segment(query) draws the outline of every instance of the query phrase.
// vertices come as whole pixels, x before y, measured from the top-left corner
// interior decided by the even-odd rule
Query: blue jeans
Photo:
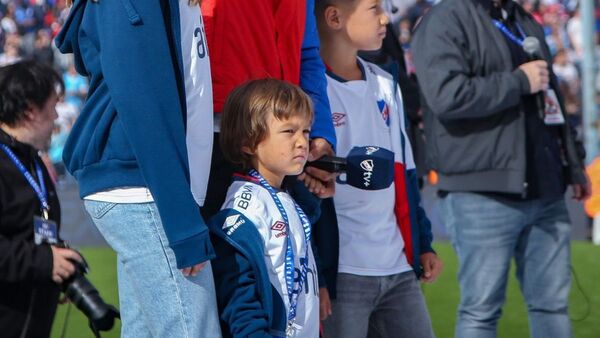
[[[324,338],[390,338],[394,337],[409,338],[433,338],[434,334],[424,298],[419,283],[413,270],[389,276],[362,276],[344,273],[339,273],[337,279],[337,298],[331,301],[332,305],[332,314],[323,323]]]
[[[454,192],[441,199],[442,212],[459,261],[458,279],[461,293],[455,337],[466,338],[479,338],[496,337],[496,327],[504,304],[510,262],[514,256],[516,264],[516,274],[528,311],[531,337],[550,337],[565,338],[572,337],[571,326],[568,314],[568,298],[570,287],[570,239],[571,227],[564,199],[544,199],[522,201],[500,198],[482,194]]]
[[[117,253],[118,281],[122,327],[121,337],[196,337],[216,338],[221,337],[216,304],[214,283],[210,263],[196,277],[185,277],[176,267],[174,252],[170,249],[155,203],[143,203],[119,204],[85,200],[85,207],[99,230],[109,244]]]

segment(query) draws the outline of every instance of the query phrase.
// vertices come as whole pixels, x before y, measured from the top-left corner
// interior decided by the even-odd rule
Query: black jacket
[[[519,70],[514,70],[509,48],[503,35],[494,25],[489,14],[491,0],[445,0],[433,8],[416,28],[413,43],[414,58],[418,78],[425,100],[424,112],[428,162],[439,173],[439,188],[448,191],[483,191],[522,194],[526,193],[525,178],[527,161],[525,143],[525,119],[522,96],[529,94],[529,84],[525,74]],[[585,184],[586,180],[583,169],[583,148],[575,142],[568,120],[561,129],[561,142],[566,163],[565,174],[567,183]],[[519,6],[515,4],[515,18],[526,34],[536,36],[541,43],[543,58],[551,65],[551,58],[541,26]],[[562,101],[555,76],[551,73],[551,86]]]
[[[22,332],[26,331],[25,337],[48,337],[57,306],[59,295],[59,286],[52,281],[53,258],[50,247],[44,244],[36,245],[33,239],[33,217],[40,214],[40,203],[32,188],[4,151],[0,149],[0,337],[22,337]],[[0,130],[0,143],[8,145],[24,165],[36,177],[33,160],[37,160],[42,167],[45,185],[48,192],[50,208],[49,218],[60,224],[60,206],[53,184],[40,158],[32,147],[18,142]]]

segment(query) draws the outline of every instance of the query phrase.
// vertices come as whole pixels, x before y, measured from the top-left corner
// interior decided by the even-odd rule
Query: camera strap
[[[7,155],[16,166],[27,181],[33,189],[37,196],[40,202],[42,211],[42,218],[48,221],[48,212],[50,209],[47,196],[47,191],[44,183],[43,172],[40,164],[34,158],[34,163],[38,180],[38,183],[25,167],[21,161],[17,157],[10,149],[6,144],[0,144],[0,146]]]
[[[295,270],[294,254],[292,246],[292,241],[291,230],[288,216],[275,190],[255,169],[249,170],[249,175],[259,181],[260,185],[268,191],[277,207],[286,226],[286,244],[285,267],[284,269],[286,285],[288,293],[288,298],[290,306],[288,318],[288,337],[292,328],[296,317],[298,300],[299,296],[302,291],[303,285],[307,277],[309,256],[308,258],[311,233],[311,226],[307,216],[298,205],[295,201],[293,203],[302,225],[304,232],[304,241],[306,250],[304,259],[300,259],[301,265],[297,283],[295,288],[294,278]]]

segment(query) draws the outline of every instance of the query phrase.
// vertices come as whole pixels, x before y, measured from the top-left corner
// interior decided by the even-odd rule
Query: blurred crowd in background
[[[64,170],[61,161],[63,147],[71,127],[78,115],[88,90],[87,79],[75,71],[71,56],[60,54],[54,45],[53,40],[60,30],[69,11],[64,0],[0,0],[0,67],[24,58],[32,58],[51,65],[63,75],[66,91],[64,98],[57,107],[59,116],[49,155],[59,174]],[[583,55],[582,38],[582,23],[579,7],[580,0],[517,0],[544,26],[547,41],[554,56],[553,68],[559,79],[561,88],[566,101],[566,109],[574,126],[581,128],[581,64]],[[409,73],[414,71],[410,49],[412,31],[422,16],[434,5],[435,1],[423,0],[386,0],[389,7],[399,40],[406,52],[406,62]],[[595,0],[596,4],[596,59],[600,60],[600,0]],[[597,92],[600,93],[600,75],[596,82]],[[597,95],[599,110],[600,114],[600,95]]]
[[[71,55],[63,55],[58,51],[53,42],[67,17],[69,10],[64,0],[0,0],[0,66],[10,64],[22,59],[31,58],[50,65],[56,69],[62,75],[65,85],[65,94],[56,108],[59,115],[54,132],[51,147],[47,154],[59,175],[64,174],[64,167],[62,163],[62,150],[71,127],[78,115],[88,91],[88,80],[76,72]]]

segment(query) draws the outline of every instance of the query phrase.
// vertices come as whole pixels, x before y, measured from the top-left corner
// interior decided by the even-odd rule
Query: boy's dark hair
[[[324,13],[326,8],[330,6],[341,5],[339,4],[350,5],[354,5],[355,1],[356,0],[315,0],[315,5],[314,12],[317,19],[318,20],[321,18]]]
[[[317,19],[324,13],[325,8],[329,6],[332,2],[329,0],[315,0],[315,3],[314,12]]]
[[[247,82],[235,88],[229,95],[224,105],[221,124],[220,143],[224,157],[240,169],[245,170],[252,168],[252,155],[242,151],[243,146],[254,151],[259,143],[264,140],[268,132],[268,118],[271,113],[277,120],[284,120],[296,116],[301,116],[311,121],[314,115],[312,101],[299,87],[284,81],[273,79],[261,79]]]
[[[24,119],[26,110],[32,105],[41,108],[53,94],[61,94],[64,90],[64,85],[62,80],[58,73],[51,67],[41,63],[31,60],[22,61],[6,66],[0,68],[0,122],[9,126],[13,126]]]

